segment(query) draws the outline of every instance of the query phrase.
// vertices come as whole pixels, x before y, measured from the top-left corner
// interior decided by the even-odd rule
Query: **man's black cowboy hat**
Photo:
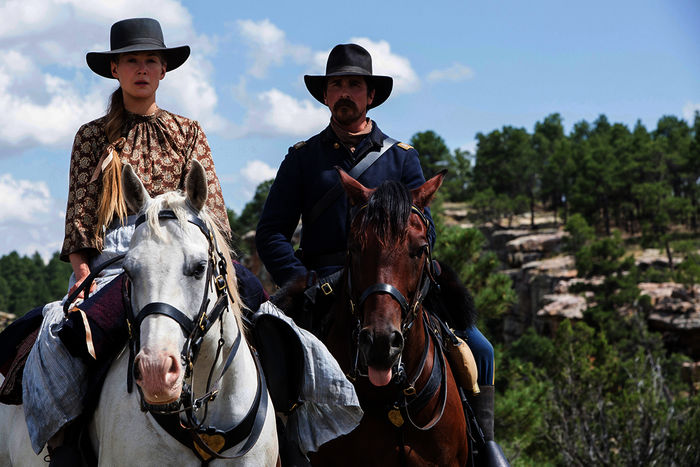
[[[375,92],[374,99],[367,109],[379,106],[390,96],[394,80],[388,76],[372,75],[372,61],[369,52],[359,45],[353,44],[341,44],[334,47],[328,57],[325,75],[305,75],[304,80],[307,88],[314,98],[325,105],[324,94],[327,78],[333,76],[364,76],[370,85],[374,86]]]
[[[111,69],[111,60],[120,53],[156,51],[164,56],[168,71],[174,70],[186,61],[190,53],[189,45],[167,48],[164,43],[161,27],[157,20],[149,18],[134,18],[120,21],[112,25],[110,35],[110,51],[100,52],[89,52],[86,56],[87,63],[91,70],[103,77],[112,78]]]

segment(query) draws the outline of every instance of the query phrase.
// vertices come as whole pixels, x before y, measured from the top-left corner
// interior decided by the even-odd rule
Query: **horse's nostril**
[[[133,366],[133,374],[134,380],[139,381],[141,381],[142,378],[141,373],[139,366],[139,360],[135,360]]]
[[[178,367],[177,360],[173,357],[171,355],[170,359],[171,363],[170,367],[168,371],[170,373],[177,373],[178,371]]]
[[[398,331],[393,331],[391,334],[390,341],[390,345],[392,348],[402,350],[404,342],[402,334]]]
[[[360,332],[359,337],[359,344],[360,348],[364,348],[367,349],[371,348],[371,347],[373,343],[373,339],[372,335],[370,331],[366,329],[362,329]]]

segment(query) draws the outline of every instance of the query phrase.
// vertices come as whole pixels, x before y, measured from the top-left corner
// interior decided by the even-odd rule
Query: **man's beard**
[[[357,105],[352,100],[346,99],[339,99],[334,105],[332,114],[335,120],[342,125],[349,125],[364,117],[364,112],[361,112]]]

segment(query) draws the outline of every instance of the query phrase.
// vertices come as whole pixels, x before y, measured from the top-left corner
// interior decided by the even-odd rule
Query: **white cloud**
[[[700,112],[700,102],[695,103],[688,101],[684,106],[682,112],[684,119],[690,123],[690,125],[694,125],[695,112]]]
[[[2,174],[0,177],[0,197],[3,201],[0,205],[0,225],[13,222],[38,223],[42,223],[42,217],[49,213],[52,204],[52,200],[46,182],[33,182],[25,180],[15,180],[11,174]]]
[[[9,0],[0,6],[0,17],[5,19],[0,24],[0,38],[4,38],[20,36],[37,32],[45,29],[58,20],[63,20],[67,11],[58,1],[34,0]]]
[[[351,38],[351,42],[355,43],[365,48],[370,54],[372,58],[373,74],[391,76],[393,79],[393,94],[411,93],[417,91],[420,87],[420,80],[411,66],[410,61],[406,58],[391,52],[390,44],[386,41],[381,41],[375,42],[367,38],[361,37]],[[323,70],[325,70],[325,64],[330,51],[323,56]],[[316,60],[318,61],[320,55],[316,54]]]
[[[265,18],[264,20],[256,22],[252,20],[241,20],[237,22],[239,33],[250,48],[249,55],[253,62],[247,72],[257,78],[266,77],[269,67],[282,65],[288,56],[297,63],[306,63],[312,58],[309,47],[293,44],[288,41],[284,32]]]
[[[72,136],[80,124],[95,118],[103,112],[105,100],[94,89],[83,95],[68,81],[50,74],[38,74],[32,77],[40,87],[41,92],[33,96],[14,88],[21,83],[26,75],[22,70],[34,71],[37,66],[24,57],[20,60],[14,60],[17,54],[13,51],[0,51],[0,106],[3,110],[0,114],[0,146],[8,145],[13,147],[39,145],[53,145],[73,140]]]
[[[307,100],[298,100],[276,89],[271,90],[258,94],[253,105],[248,105],[248,113],[243,133],[256,133],[270,135],[289,135],[302,136],[317,133],[328,123],[329,114],[327,109],[319,106],[315,101]]]
[[[261,160],[252,160],[247,162],[244,168],[240,171],[245,181],[254,186],[258,185],[262,182],[275,178],[277,170]]]
[[[473,78],[474,74],[473,70],[467,66],[459,63],[455,63],[447,69],[435,70],[429,73],[426,79],[431,82],[438,82],[443,81],[458,82],[467,80]]]
[[[109,28],[115,20],[135,16],[156,17],[162,25],[167,46],[189,43],[194,51],[187,63],[163,81],[158,100],[168,109],[201,121],[209,132],[225,131],[227,121],[217,111],[218,97],[212,81],[213,68],[206,55],[215,51],[211,40],[205,35],[197,36],[192,25],[192,17],[179,0],[122,0],[117,2],[109,0],[90,1],[76,0],[10,0],[0,4],[0,17],[13,20],[0,22],[0,39],[3,45],[0,51],[0,114],[0,146],[27,149],[39,145],[69,144],[79,125],[103,115],[109,93],[117,86],[116,81],[101,79],[92,74],[85,64],[85,52],[109,50]]]

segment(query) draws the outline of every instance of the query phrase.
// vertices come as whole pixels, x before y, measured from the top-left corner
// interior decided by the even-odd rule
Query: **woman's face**
[[[119,80],[125,99],[141,100],[153,98],[161,80],[165,76],[166,66],[160,55],[155,52],[139,52],[135,53],[127,53],[121,54],[116,62],[112,62],[111,67],[112,75]]]

